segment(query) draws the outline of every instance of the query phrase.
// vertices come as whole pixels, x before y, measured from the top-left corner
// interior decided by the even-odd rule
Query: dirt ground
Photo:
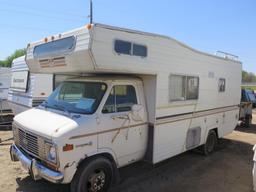
[[[253,164],[252,160],[253,154],[252,148],[256,141],[256,114],[254,114],[254,125],[248,129],[239,127],[231,134],[219,141],[218,147],[215,153],[208,157],[192,152],[187,152],[163,162],[154,166],[141,162],[121,169],[121,182],[111,191],[116,192],[135,192],[139,191],[156,192],[217,192],[252,192],[252,177],[251,173]],[[0,143],[0,192],[50,192],[69,192],[69,186],[52,184],[46,181],[33,181],[21,168],[20,164],[11,162],[9,155],[9,147],[13,140],[9,140],[12,136],[11,131],[0,131],[0,137],[4,142]]]

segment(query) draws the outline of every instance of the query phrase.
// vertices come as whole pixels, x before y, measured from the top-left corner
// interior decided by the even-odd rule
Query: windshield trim
[[[72,113],[84,115],[93,115],[98,109],[100,105],[101,104],[104,97],[105,96],[108,89],[108,87],[107,83],[100,81],[83,81],[79,80],[81,81],[65,81],[61,82],[61,84],[57,87],[56,88],[56,89],[64,83],[98,83],[102,84],[106,86],[106,88],[103,95],[102,96],[99,103],[98,104],[95,108],[95,110],[91,112],[78,112],[70,110],[66,108],[66,110],[70,113]],[[44,102],[39,106],[42,106],[46,108],[49,108],[60,111],[65,112],[65,110],[63,110],[60,108],[54,107],[54,104],[53,106],[49,106],[47,103],[47,101],[46,99],[45,102]],[[50,97],[46,98],[48,99]]]

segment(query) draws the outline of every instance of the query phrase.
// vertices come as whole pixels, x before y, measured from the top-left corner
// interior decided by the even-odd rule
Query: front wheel
[[[111,163],[108,159],[102,158],[98,158],[96,159],[92,159],[91,161],[83,163],[79,168],[73,179],[71,183],[71,192],[103,192],[108,191],[113,182],[114,172],[113,167]]]

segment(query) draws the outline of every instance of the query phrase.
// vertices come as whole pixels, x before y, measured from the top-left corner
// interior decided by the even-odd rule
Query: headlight
[[[54,163],[58,162],[57,161],[57,153],[56,148],[55,146],[50,144],[46,144],[46,159],[51,162]]]

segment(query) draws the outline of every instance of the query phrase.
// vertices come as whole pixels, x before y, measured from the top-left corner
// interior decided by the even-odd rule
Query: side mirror
[[[136,104],[132,106],[131,115],[133,120],[136,121],[143,121],[144,114],[145,112],[144,107],[145,106]]]

